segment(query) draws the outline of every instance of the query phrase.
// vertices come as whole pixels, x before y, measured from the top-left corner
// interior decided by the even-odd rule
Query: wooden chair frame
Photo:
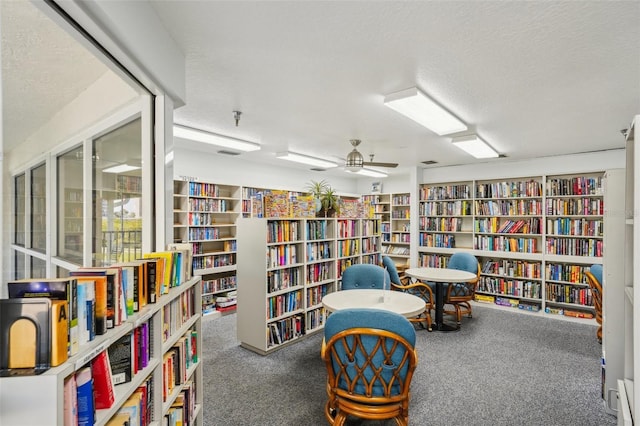
[[[457,323],[459,326],[463,315],[466,315],[470,318],[472,318],[472,308],[470,301],[474,300],[477,286],[479,281],[481,269],[478,263],[477,278],[473,281],[462,283],[450,283],[447,287],[447,291],[444,297],[444,305],[452,305],[454,309],[445,309],[442,311],[446,314],[455,314]],[[463,286],[466,290],[457,294],[453,293],[455,286]]]
[[[325,363],[328,375],[326,388],[328,399],[325,405],[325,416],[330,425],[343,425],[349,415],[372,420],[394,419],[399,426],[408,426],[408,421],[411,380],[417,364],[417,353],[413,345],[399,335],[389,331],[372,328],[359,327],[338,332],[322,345],[321,356]],[[365,345],[362,339],[366,336],[375,338],[373,346],[370,341]],[[392,356],[402,350],[401,358],[392,362]],[[383,394],[374,396],[374,386]],[[402,379],[401,375],[402,370],[407,370]],[[382,363],[377,361],[382,355]],[[369,346],[372,350],[367,350],[365,346]],[[360,359],[360,365],[354,361]],[[347,357],[340,357],[343,352]],[[358,389],[365,389],[361,393]],[[398,393],[393,391],[399,388]]]
[[[401,291],[420,297],[425,303],[425,311],[417,317],[409,318],[409,321],[413,323],[422,323],[426,322],[426,327],[428,331],[432,331],[432,324],[433,322],[431,314],[431,310],[435,309],[435,301],[433,292],[430,286],[422,282],[410,282],[408,277],[402,277],[401,280],[403,281],[402,285],[397,285],[392,282],[391,285],[393,290]]]

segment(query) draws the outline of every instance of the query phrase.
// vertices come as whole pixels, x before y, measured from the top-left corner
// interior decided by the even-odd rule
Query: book
[[[137,391],[132,394],[122,406],[118,412],[119,413],[127,413],[130,417],[130,426],[143,426],[141,415],[141,402],[142,393]]]
[[[76,372],[77,394],[78,418],[78,426],[93,426],[95,423],[95,411],[93,389],[93,381],[91,367],[84,367]]]
[[[108,351],[109,358],[114,385],[130,382],[134,373],[132,361],[133,357],[132,334],[128,333],[121,337],[109,346]]]
[[[179,251],[183,252],[183,259],[184,279],[188,280],[192,278],[192,274],[193,252],[193,247],[191,243],[169,243],[166,248],[170,251]]]
[[[63,395],[64,405],[63,410],[64,426],[76,426],[78,422],[77,388],[75,375],[72,374],[66,378],[65,378],[63,386]]]
[[[88,282],[93,283],[93,325],[95,331],[95,335],[102,335],[106,333],[108,328],[107,299],[108,301],[108,285],[107,278],[103,273],[94,271],[92,272],[81,270],[70,272],[78,282],[86,283]],[[91,286],[92,284],[87,284]]]
[[[16,374],[15,369],[20,369],[20,373],[29,375],[40,374],[50,368],[51,326],[51,300],[47,298],[21,298],[17,299],[0,299],[0,376],[6,376]]]
[[[68,305],[66,300],[51,300],[51,340],[50,363],[51,366],[57,366],[65,362],[68,358]]]
[[[66,300],[68,305],[68,354],[73,355],[77,353],[79,348],[78,328],[77,291],[77,280],[72,277],[67,278],[35,279],[26,279],[13,281],[9,281],[7,284],[9,299],[20,298],[45,297],[54,300]]]
[[[129,413],[125,412],[119,412],[114,415],[106,424],[106,426],[130,426],[130,417]]]
[[[86,282],[77,281],[77,291],[78,313],[78,334],[79,346],[82,346],[90,341],[89,331],[87,326],[88,322],[87,315],[87,288],[88,286]]]
[[[106,328],[110,329],[121,324],[126,318],[126,314],[121,303],[123,299],[121,283],[121,272],[119,268],[83,267],[76,271],[72,271],[69,275],[74,276],[93,277],[98,276],[106,278]]]
[[[108,351],[104,350],[91,360],[91,371],[93,379],[93,386],[95,406],[96,409],[106,409],[111,407],[115,401],[115,395],[114,384],[109,360]]]

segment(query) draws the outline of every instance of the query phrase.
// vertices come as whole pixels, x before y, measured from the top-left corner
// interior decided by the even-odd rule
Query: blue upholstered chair
[[[354,264],[345,269],[342,275],[342,290],[357,289],[390,289],[390,280],[389,273],[380,266],[373,264]]]
[[[431,311],[435,306],[434,294],[432,288],[428,285],[422,282],[417,282],[411,283],[407,277],[401,278],[393,261],[389,256],[382,256],[382,264],[389,274],[391,282],[392,289],[405,292],[419,297],[425,301],[425,312],[416,317],[408,319],[411,323],[422,323],[426,322],[426,328],[430,331],[432,331],[432,322]]]
[[[474,299],[476,289],[480,275],[480,268],[478,260],[474,255],[464,252],[459,252],[452,255],[447,265],[447,268],[471,272],[477,276],[474,281],[463,283],[451,283],[447,286],[447,290],[444,296],[444,301],[445,305],[451,305],[455,309],[451,310],[444,309],[444,312],[448,314],[455,314],[457,323],[460,324],[462,316],[465,313],[470,319],[472,316],[472,308],[470,302]]]
[[[596,335],[598,341],[602,343],[602,300],[603,290],[602,285],[603,281],[603,270],[602,265],[594,264],[589,269],[589,271],[585,272],[591,291],[593,303],[595,310],[595,315],[596,321],[599,325]]]
[[[388,311],[372,309],[354,309],[335,311],[327,318],[324,329],[324,339],[321,354],[327,370],[327,391],[328,399],[325,405],[325,416],[330,424],[343,425],[348,415],[372,420],[395,419],[398,425],[408,425],[408,419],[411,381],[417,362],[417,354],[415,350],[415,341],[416,337],[413,325],[401,315]]]

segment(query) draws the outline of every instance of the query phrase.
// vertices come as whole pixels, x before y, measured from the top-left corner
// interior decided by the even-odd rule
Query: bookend
[[[0,299],[0,377],[5,377],[19,375],[39,375],[50,368],[51,330],[50,312],[51,308],[51,300],[47,298],[25,298],[21,299]],[[11,341],[11,328],[20,321],[27,321],[33,326],[35,333],[35,342],[21,342],[20,347],[35,347],[35,365],[31,368],[9,368],[12,342],[15,349],[16,343]],[[23,350],[18,357],[28,357],[31,355]]]

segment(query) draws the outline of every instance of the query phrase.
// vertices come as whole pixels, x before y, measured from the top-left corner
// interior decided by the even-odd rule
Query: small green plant
[[[337,211],[339,207],[339,197],[334,189],[329,186],[322,194],[320,199],[326,216],[328,211],[333,210]]]
[[[330,186],[325,180],[315,181],[312,180],[307,184],[306,189],[313,197],[317,199],[321,199],[323,194]]]

